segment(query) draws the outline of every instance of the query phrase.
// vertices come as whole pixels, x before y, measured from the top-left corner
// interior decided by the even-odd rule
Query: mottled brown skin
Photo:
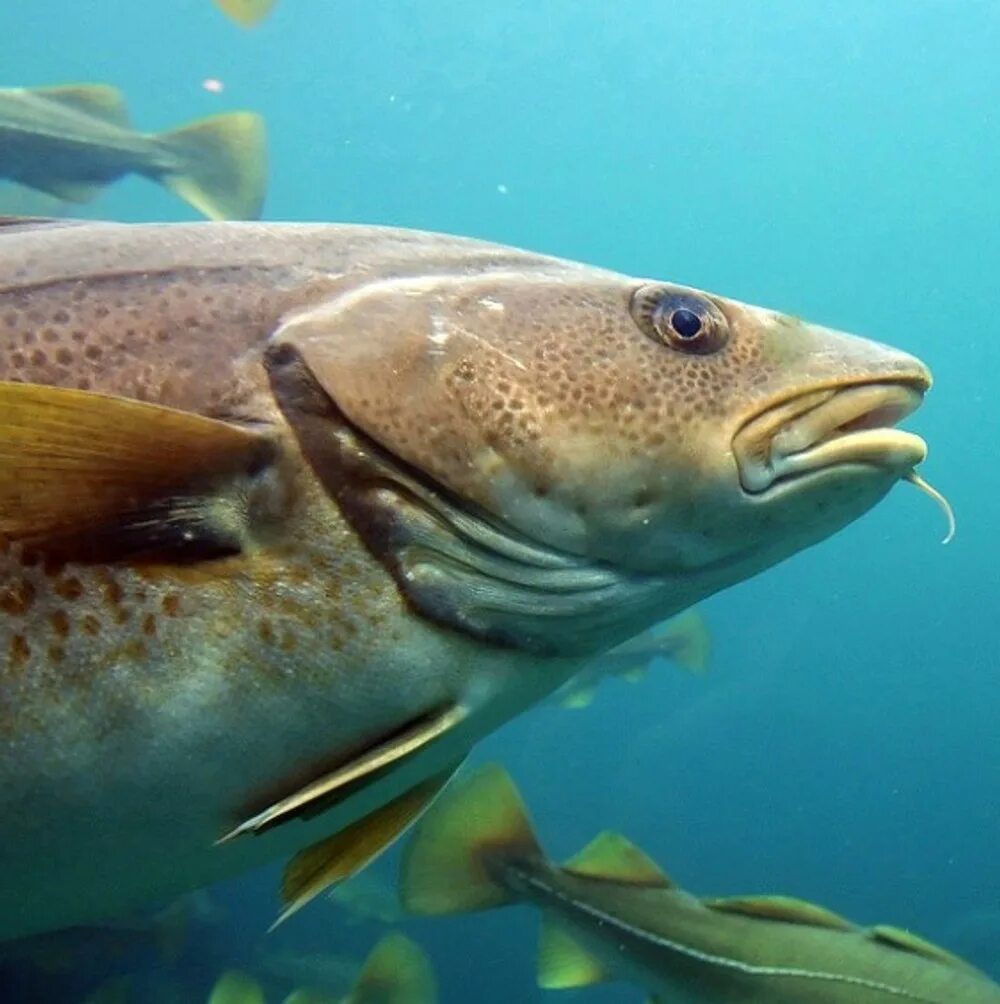
[[[923,454],[912,445],[890,461],[841,466],[752,497],[741,488],[732,442],[739,429],[773,404],[815,389],[878,381],[927,387],[927,371],[905,354],[696,291],[730,320],[727,348],[711,356],[686,356],[655,340],[632,311],[639,280],[515,250],[452,237],[367,227],[246,224],[131,226],[98,224],[0,229],[0,379],[122,396],[217,419],[263,435],[276,448],[265,478],[267,505],[246,521],[238,553],[198,560],[139,554],[85,561],[8,541],[0,565],[0,938],[81,922],[211,881],[325,837],[456,762],[475,740],[558,686],[591,655],[832,533],[875,503]],[[469,718],[454,732],[322,816],[213,848],[233,824],[449,701],[469,707]]]

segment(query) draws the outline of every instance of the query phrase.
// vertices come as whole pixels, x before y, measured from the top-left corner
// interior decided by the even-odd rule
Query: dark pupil
[[[693,338],[700,332],[702,325],[700,317],[692,311],[685,308],[679,308],[671,315],[671,324],[676,333],[682,338],[687,339]]]

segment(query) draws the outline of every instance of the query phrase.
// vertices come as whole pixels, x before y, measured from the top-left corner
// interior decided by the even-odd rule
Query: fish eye
[[[661,285],[642,287],[633,294],[632,312],[639,327],[653,339],[680,351],[696,354],[711,354],[721,349],[729,339],[729,329],[726,319],[716,305],[706,298],[686,291],[679,291]]]

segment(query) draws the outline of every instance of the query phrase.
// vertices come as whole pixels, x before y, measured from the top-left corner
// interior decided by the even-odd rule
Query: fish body
[[[137,174],[168,187],[203,213],[214,218],[256,218],[260,214],[265,184],[264,125],[257,115],[241,112],[217,116],[162,135],[143,134],[131,128],[122,95],[111,86],[90,84],[43,88],[0,88],[0,176],[70,202],[87,202],[104,187],[128,174]]]
[[[215,880],[290,853],[284,896],[293,907],[358,869],[410,823],[477,739],[554,690],[589,660],[649,626],[827,536],[868,509],[925,456],[923,441],[891,426],[918,403],[930,380],[922,364],[903,353],[718,297],[464,238],[361,226],[221,223],[154,225],[9,223],[0,231],[0,937],[92,922]],[[701,321],[710,340],[676,346],[664,327],[663,304]]]
[[[544,915],[539,958],[539,982],[544,988],[559,989],[618,979],[639,983],[658,1001],[691,1004],[871,1004],[904,1001],[922,1004],[995,1004],[1000,1001],[1000,986],[967,963],[910,933],[889,927],[861,928],[816,905],[782,897],[749,897],[701,900],[674,885],[644,853],[618,834],[604,833],[564,866],[553,865],[541,852],[516,789],[501,768],[487,767],[449,788],[417,826],[403,863],[403,900],[414,912],[435,914],[493,907],[520,901],[536,905]]]

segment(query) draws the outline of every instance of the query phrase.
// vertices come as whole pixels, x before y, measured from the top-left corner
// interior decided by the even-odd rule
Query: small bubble
[[[509,190],[506,184],[501,183],[497,185],[497,192],[501,195],[507,195]]]
[[[220,79],[210,77],[203,80],[202,85],[203,89],[211,93],[222,93],[226,87]]]

